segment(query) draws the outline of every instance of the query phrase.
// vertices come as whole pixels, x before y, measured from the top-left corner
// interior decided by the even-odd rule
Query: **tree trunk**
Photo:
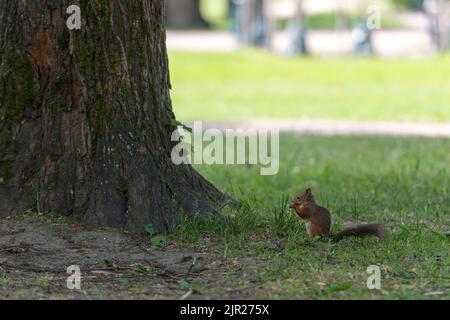
[[[0,215],[18,214],[30,208],[44,213],[53,212],[70,215],[92,226],[109,226],[141,233],[145,225],[153,224],[158,232],[164,232],[179,221],[181,212],[187,215],[212,213],[230,200],[187,165],[176,166],[171,161],[173,118],[169,90],[168,62],[165,44],[164,0],[122,1],[118,0],[40,1],[2,1],[0,8]],[[74,3],[80,5],[82,20],[81,30],[70,30],[66,27],[66,8]]]
[[[200,0],[166,0],[166,7],[167,5],[166,15],[167,27],[170,29],[202,29],[209,28],[209,24],[204,19],[201,14],[200,9]]]
[[[241,44],[258,47],[263,47],[268,45],[267,37],[267,25],[265,13],[265,6],[266,4],[264,0],[248,0],[240,3],[240,37],[239,37]]]

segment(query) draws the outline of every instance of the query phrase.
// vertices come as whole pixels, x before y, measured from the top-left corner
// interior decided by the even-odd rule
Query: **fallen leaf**
[[[330,290],[334,292],[337,291],[345,291],[351,288],[352,286],[352,284],[347,282],[348,283],[344,283],[333,285],[330,286]]]
[[[155,246],[159,246],[165,243],[167,239],[166,236],[160,235],[156,236],[155,236],[151,238],[151,244]]]
[[[282,292],[282,288],[276,285],[272,285],[271,288],[272,291],[278,293]]]

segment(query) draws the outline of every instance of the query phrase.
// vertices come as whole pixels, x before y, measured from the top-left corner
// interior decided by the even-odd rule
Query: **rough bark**
[[[0,0],[0,215],[18,214],[30,209],[71,215],[92,226],[110,226],[139,232],[148,224],[153,224],[160,233],[179,222],[180,211],[187,215],[212,213],[230,200],[187,165],[175,166],[169,156],[174,143],[170,141],[173,115],[169,92],[168,63],[165,44],[164,0],[125,1],[115,0],[88,0],[72,1],[42,0],[38,1]],[[74,3],[82,9],[82,25],[80,30],[68,30],[66,8]]]
[[[170,29],[202,29],[209,28],[208,22],[202,17],[200,9],[200,0],[166,0],[167,11],[166,14],[167,27]]]

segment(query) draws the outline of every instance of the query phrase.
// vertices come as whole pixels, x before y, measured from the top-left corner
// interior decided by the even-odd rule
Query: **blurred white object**
[[[352,31],[352,36],[355,43],[363,42],[366,38],[366,33],[360,28],[362,27],[356,26]]]
[[[436,15],[438,12],[438,4],[436,0],[424,0],[423,5],[423,7],[426,13],[432,15]]]
[[[237,39],[229,32],[221,32],[213,31],[215,32],[203,31],[167,31],[166,43],[169,50],[181,50],[205,52],[228,52],[237,50],[239,46]]]

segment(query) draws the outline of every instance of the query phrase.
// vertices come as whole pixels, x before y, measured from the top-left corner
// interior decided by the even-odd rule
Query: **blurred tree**
[[[449,17],[450,15],[450,0],[424,0],[424,11],[428,14],[430,36],[432,43],[436,49],[440,51],[444,51],[449,49],[450,25]]]
[[[176,124],[169,95],[170,86],[165,41],[164,0],[123,1],[119,0],[78,0],[82,15],[81,30],[69,30],[66,24],[66,9],[72,1],[41,0],[37,1],[0,1],[0,44],[0,215],[20,214],[31,208],[43,213],[55,212],[70,215],[92,226],[111,226],[141,233],[149,223],[160,233],[177,224],[181,212],[188,216],[195,214],[209,214],[229,199],[188,165],[175,165],[171,160],[172,149],[176,142],[170,140]]]
[[[265,14],[266,0],[234,0],[237,6],[236,10],[238,11],[237,16],[239,26],[238,28],[238,32],[240,43],[250,46],[263,47],[268,45],[268,36],[267,38],[268,28]]]
[[[288,54],[297,54],[304,55],[308,53],[306,41],[308,29],[306,17],[304,13],[304,0],[297,0],[297,7],[296,18],[294,19],[292,29],[293,29],[292,42],[288,50]]]
[[[422,6],[423,0],[392,0],[393,4],[398,8],[403,9],[418,10],[422,8]]]
[[[200,0],[165,0],[166,4],[166,18],[167,28],[172,29],[204,29],[210,27],[208,22],[202,17],[200,9]]]
[[[439,39],[439,49],[442,51],[446,51],[450,49],[450,0],[437,0],[438,11],[437,16],[438,21]]]

